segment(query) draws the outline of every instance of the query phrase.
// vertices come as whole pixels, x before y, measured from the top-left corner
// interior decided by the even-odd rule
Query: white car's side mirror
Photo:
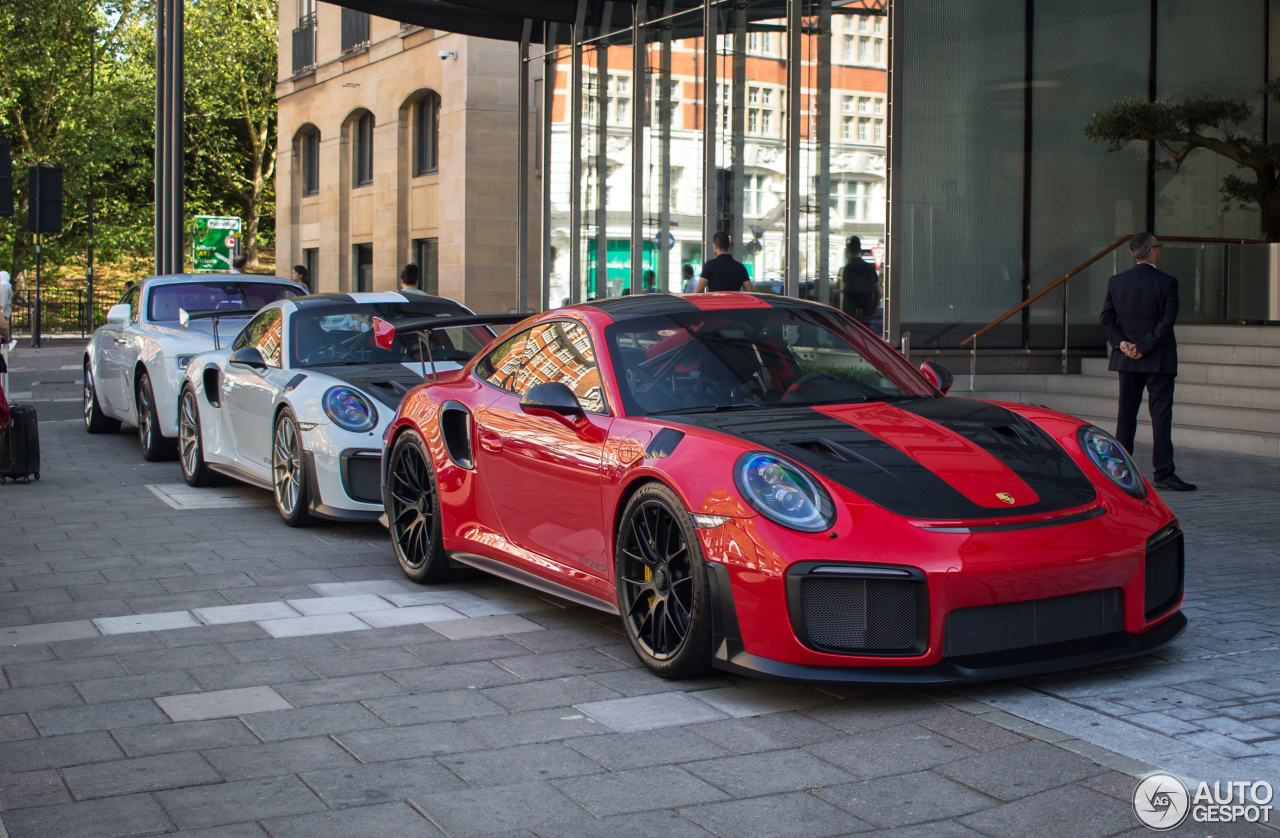
[[[183,329],[187,329],[189,327],[190,317],[189,313],[183,308],[179,308],[178,313],[178,318],[180,325]]]
[[[107,314],[106,319],[108,323],[123,324],[129,322],[131,315],[131,306],[128,304],[121,303],[115,305],[110,308]]]

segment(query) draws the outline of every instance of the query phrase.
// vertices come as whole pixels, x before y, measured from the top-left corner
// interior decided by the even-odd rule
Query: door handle
[[[494,453],[500,452],[503,448],[503,441],[501,436],[490,430],[485,430],[481,429],[479,433],[479,442],[482,449]]]

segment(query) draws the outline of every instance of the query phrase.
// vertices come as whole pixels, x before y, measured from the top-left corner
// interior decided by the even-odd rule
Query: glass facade
[[[858,316],[895,343],[909,330],[914,348],[954,349],[977,330],[1120,238],[1147,229],[1166,236],[1258,237],[1258,213],[1222,202],[1220,181],[1235,168],[1208,152],[1195,152],[1176,175],[1153,166],[1156,154],[1143,142],[1113,152],[1083,133],[1093,114],[1122,99],[1181,99],[1206,93],[1257,99],[1256,132],[1265,131],[1266,112],[1256,91],[1266,76],[1270,0],[1226,0],[1212,7],[1164,0],[1122,0],[1102,5],[1074,0],[972,0],[961,7],[938,0],[738,0],[697,4],[664,0],[636,5],[586,2],[577,24],[548,24],[525,60],[541,68],[540,196],[532,195],[526,213],[542,218],[544,307],[636,292],[692,290],[714,233],[726,231],[758,291],[812,297],[847,309],[844,276],[867,282],[860,260],[874,264],[879,287],[859,291]],[[1102,342],[1097,320],[1108,276],[1130,264],[1123,250],[1092,265],[1070,284],[1070,295],[1055,290],[984,337],[983,348],[1050,349],[1062,346],[1065,310],[1072,346],[1096,348]],[[1221,319],[1228,255],[1223,244],[1171,244],[1164,263],[1183,283],[1183,320]]]

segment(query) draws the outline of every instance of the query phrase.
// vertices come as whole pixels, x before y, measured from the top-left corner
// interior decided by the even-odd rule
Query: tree
[[[244,219],[244,252],[251,266],[257,266],[259,244],[269,243],[274,233],[274,171],[276,152],[277,3],[273,0],[195,0],[186,6],[186,110],[187,208],[189,213],[238,214]]]
[[[1253,181],[1234,174],[1224,177],[1221,189],[1225,203],[1236,200],[1244,204],[1256,204],[1260,211],[1262,240],[1269,242],[1280,241],[1280,144],[1266,142],[1254,135],[1240,132],[1242,126],[1254,117],[1255,106],[1243,100],[1207,95],[1177,103],[1123,100],[1094,115],[1085,129],[1086,135],[1099,142],[1107,143],[1111,151],[1119,150],[1132,141],[1150,141],[1168,157],[1156,160],[1155,166],[1177,173],[1188,156],[1197,149],[1205,149],[1228,159],[1253,173]],[[1279,79],[1268,82],[1257,93],[1268,99],[1280,99]]]

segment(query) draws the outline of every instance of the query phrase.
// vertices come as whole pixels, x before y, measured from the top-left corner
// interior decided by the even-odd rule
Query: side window
[[[233,351],[252,346],[258,348],[267,364],[278,369],[281,365],[281,337],[282,319],[278,309],[272,309],[256,315],[237,337],[232,346]]]
[[[524,357],[526,344],[532,330],[525,330],[503,341],[476,365],[475,372],[479,377],[496,387],[507,390],[513,390],[517,374]]]
[[[141,287],[135,286],[125,293],[120,302],[130,306],[130,322],[135,323],[139,322],[141,306],[140,304],[141,294]]]
[[[533,328],[525,348],[525,360],[520,369],[515,386],[511,389],[520,396],[538,383],[561,382],[573,391],[585,410],[595,413],[607,413],[597,360],[588,332],[583,326],[572,322],[558,321]]]

